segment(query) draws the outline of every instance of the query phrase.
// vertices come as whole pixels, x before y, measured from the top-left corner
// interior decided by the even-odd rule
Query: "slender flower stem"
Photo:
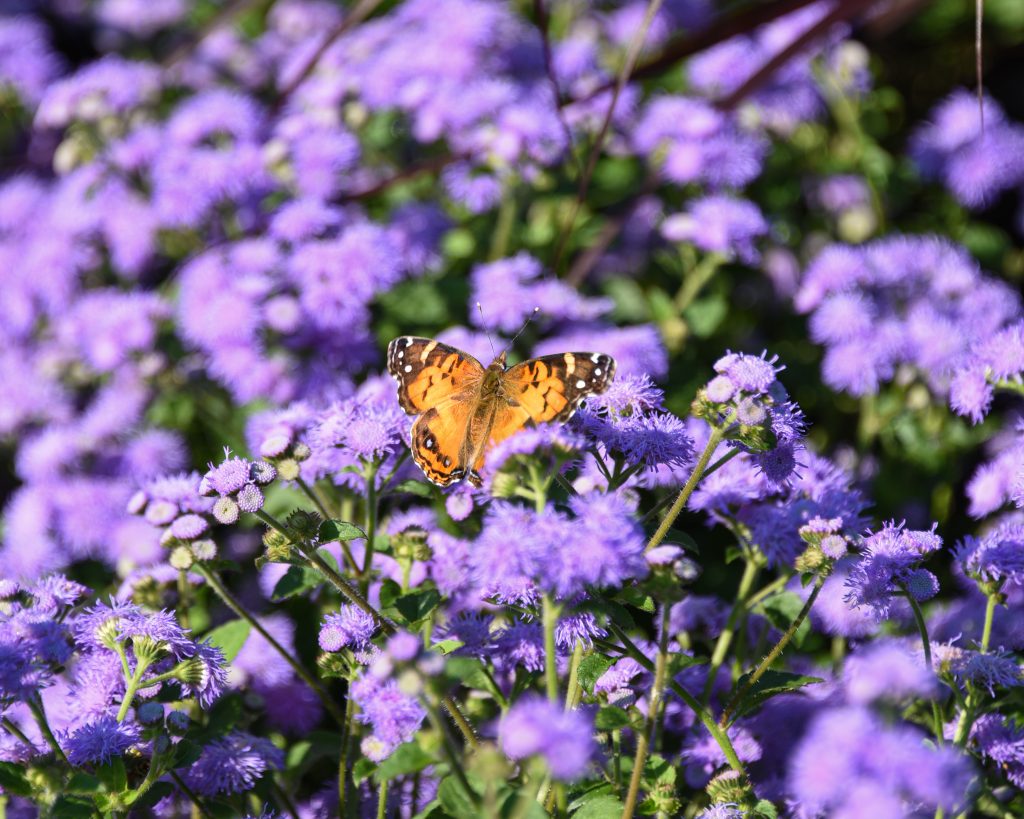
[[[775,579],[762,588],[757,592],[747,598],[747,609],[750,610],[763,600],[779,591],[789,582],[793,575],[792,573],[786,573]]]
[[[218,576],[201,563],[196,563],[196,568],[221,600],[236,614],[242,618],[268,642],[270,646],[282,656],[300,678],[318,695],[327,711],[339,725],[344,725],[344,716],[331,697],[297,659],[291,655],[231,593],[220,580]]]
[[[761,678],[780,655],[799,629],[809,613],[821,590],[826,578],[824,574],[818,574],[811,592],[799,613],[779,640],[754,671],[742,687],[738,690],[724,710],[719,723],[721,727],[726,728],[731,722],[730,718],[735,709],[746,695]]]
[[[187,796],[200,816],[209,817],[210,815],[203,804],[200,798],[186,783],[176,771],[170,770],[168,774],[177,787]]]
[[[456,700],[450,696],[441,697],[441,702],[447,712],[459,730],[467,744],[474,749],[479,746],[479,739],[472,725],[461,709]]]
[[[722,750],[730,767],[746,781],[746,772],[726,732],[718,725],[710,714],[695,697],[673,679],[669,678],[666,685],[694,712]],[[655,666],[640,648],[636,646],[624,631],[614,623],[609,623],[609,628],[627,649],[629,655],[648,671],[655,672]]]
[[[973,691],[968,686],[968,693],[956,726],[953,741],[955,746],[964,747],[970,735],[970,731],[976,717],[974,713],[975,698]],[[998,593],[991,593],[987,595],[986,608],[980,650],[983,654],[988,652],[990,643],[995,611],[998,600]]]
[[[378,518],[378,505],[376,481],[379,465],[375,464],[367,468],[365,477],[366,483],[366,544],[363,567],[360,576],[359,585],[361,594],[366,595],[369,586],[376,541],[376,534]]]
[[[124,721],[136,693],[139,688],[142,681],[142,676],[150,665],[150,662],[145,662],[137,657],[137,665],[134,673],[126,682],[126,690],[116,718],[119,723]]]
[[[22,732],[19,726],[7,717],[3,717],[0,723],[8,732],[18,739],[30,749],[34,755],[37,751],[35,744]]]
[[[578,677],[579,668],[584,654],[584,648],[582,640],[577,640],[575,644],[570,663],[569,671],[568,684],[565,701],[565,708],[566,712],[574,710],[578,705],[583,690],[579,684]]]
[[[389,780],[385,779],[380,784],[378,792],[377,810],[376,815],[377,819],[385,819],[387,811],[387,801]]]
[[[995,609],[998,603],[998,594],[989,594],[987,597],[986,609],[980,648],[981,653],[987,653],[989,649],[994,619],[994,615]]]
[[[346,697],[346,709],[342,730],[338,769],[338,783],[339,813],[343,813],[346,803],[346,794],[348,779],[348,765],[350,740],[352,735],[357,706],[350,696]]]
[[[45,709],[41,699],[36,694],[28,698],[27,704],[35,719],[42,735],[56,755],[60,759],[66,764],[70,766],[70,763],[65,753],[57,741],[50,727],[45,713]]]
[[[558,681],[555,634],[559,611],[559,607],[554,603],[549,595],[545,593],[542,598],[542,619],[545,653],[545,686],[548,699],[552,702],[558,701]]]
[[[680,313],[684,312],[689,306],[725,260],[725,257],[717,253],[710,253],[695,266],[686,277],[674,300],[676,310]]]
[[[622,813],[620,819],[632,819],[635,811],[648,753],[655,740],[667,674],[668,656],[669,606],[662,603],[658,651],[655,663],[654,681],[648,700],[647,723],[644,730],[638,734],[632,773]]]
[[[723,664],[734,637],[748,608],[747,599],[760,571],[760,563],[751,552],[746,558],[744,569],[732,608],[725,627],[717,639],[711,659],[702,699],[705,704],[709,701],[718,670]]]
[[[476,806],[479,802],[479,796],[469,783],[458,754],[444,723],[440,716],[436,707],[426,695],[419,698],[426,709],[429,720],[441,739],[443,749],[448,759],[450,770],[456,777],[464,790],[468,799]]]
[[[723,429],[718,427],[713,427],[707,443],[696,464],[690,476],[663,520],[647,544],[645,551],[655,548],[664,540],[669,530],[682,511],[700,481],[709,462],[724,434]]]
[[[926,622],[918,602],[904,586],[903,593],[910,605],[916,625],[922,641],[925,664],[928,669],[934,672],[934,668],[930,643]],[[944,742],[944,723],[938,702],[933,699],[931,703],[933,720],[933,730],[935,734],[937,744],[941,746]],[[961,723],[967,713],[967,708],[961,715]],[[959,724],[957,731],[959,734]]]
[[[305,480],[299,475],[295,481],[300,488],[312,501],[325,521],[332,518],[332,517],[319,493],[309,486]],[[358,571],[358,568],[347,542],[343,540],[339,541],[346,565],[353,571]]]

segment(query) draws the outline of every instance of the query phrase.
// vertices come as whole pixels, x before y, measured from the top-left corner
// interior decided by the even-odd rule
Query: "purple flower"
[[[969,536],[962,541],[954,551],[954,557],[966,574],[981,583],[994,583],[1001,587],[1007,581],[1019,586],[1024,584],[1024,525],[1007,522],[988,532],[981,539]]]
[[[511,668],[522,666],[527,672],[541,672],[544,667],[544,645],[541,625],[537,622],[528,623],[520,620],[513,620],[502,628],[492,634],[494,646],[490,656],[494,658],[499,667],[504,666]]]
[[[350,695],[360,708],[358,719],[360,723],[371,726],[372,733],[363,739],[362,746],[363,753],[375,762],[379,762],[386,758],[401,744],[410,740],[423,722],[426,713],[418,702],[400,691],[396,682],[392,680],[383,680],[372,674],[367,673],[355,680],[350,687]]]
[[[280,769],[284,767],[284,754],[268,740],[240,731],[233,731],[223,738],[207,744],[203,749],[202,755],[187,771],[185,778],[191,787],[203,796],[214,796],[221,794],[243,793],[252,789],[256,782],[270,769]]]
[[[972,727],[970,736],[972,741],[983,758],[995,764],[1017,788],[1024,788],[1024,730],[1006,718],[998,714],[986,714],[979,717]]]
[[[160,30],[171,26],[182,20],[190,10],[185,0],[168,0],[159,4],[150,4],[142,0],[101,0],[96,13],[99,21],[110,27],[130,34],[141,39],[149,37]]]
[[[942,546],[942,540],[933,529],[928,531],[906,530],[904,524],[885,523],[881,530],[864,539],[863,557],[852,568],[847,581],[847,598],[854,606],[866,606],[880,619],[887,619],[892,609],[893,597],[904,591],[919,602],[933,597],[938,592],[938,580],[930,571],[920,568],[919,564]]]
[[[996,688],[1011,688],[1024,685],[1021,665],[1010,655],[999,652],[981,652],[960,648],[951,644],[942,644],[934,648],[934,663],[938,672],[948,674],[961,685],[969,684],[988,690],[990,696],[994,697]]]
[[[208,708],[221,696],[227,685],[228,675],[225,658],[222,649],[205,640],[194,644],[192,655],[180,664],[178,678],[187,692],[196,699],[203,708]]]
[[[481,303],[482,315],[478,312],[471,315],[471,320],[474,324],[505,333],[515,333],[538,306],[545,317],[556,320],[592,320],[608,312],[612,305],[608,300],[582,297],[576,289],[560,281],[543,275],[540,262],[526,253],[475,267],[471,275],[471,301]]]
[[[714,772],[726,764],[726,758],[719,744],[705,730],[687,737],[680,753],[680,760],[683,766],[686,780],[691,787],[704,787]],[[755,762],[762,757],[762,749],[760,745],[747,729],[741,726],[731,726],[728,731],[732,746],[743,763]]]
[[[47,88],[59,74],[62,62],[52,49],[46,27],[43,21],[27,16],[5,16],[0,22],[0,84],[13,88],[24,103],[34,105],[42,98]]]
[[[118,756],[123,755],[125,751],[138,741],[140,733],[138,726],[132,723],[119,723],[113,716],[102,716],[96,720],[86,724],[74,731],[66,740],[65,747],[68,758],[72,765],[79,766],[87,764],[103,764]]]
[[[933,699],[939,694],[938,681],[932,671],[923,663],[919,653],[908,651],[905,647],[893,642],[880,642],[857,651],[849,657],[843,669],[844,687],[847,699],[852,704],[865,705],[882,700],[897,703],[910,698]]]
[[[155,101],[161,90],[160,71],[155,65],[125,60],[117,56],[110,55],[90,63],[73,75],[50,85],[39,105],[35,122],[38,128],[63,128],[76,121],[97,122],[105,117],[124,115],[145,104]]]
[[[344,604],[337,613],[332,613],[325,616],[319,635],[319,645],[324,651],[335,652],[345,647],[366,648],[375,630],[376,626],[371,616],[355,606]]]
[[[534,756],[543,758],[553,778],[563,781],[574,781],[584,776],[596,751],[591,722],[579,710],[565,711],[562,706],[529,694],[515,703],[501,721],[498,730],[498,739],[502,749],[511,759],[519,760]]]
[[[971,418],[973,423],[979,423],[989,410],[993,396],[993,388],[1003,382],[1018,383],[1024,371],[1024,321],[1017,322],[996,332],[974,338],[968,354],[962,357],[959,368],[953,376],[949,403],[958,414]]]
[[[702,250],[721,254],[727,258],[737,258],[748,264],[755,264],[760,258],[754,241],[768,233],[768,225],[759,208],[752,202],[723,195],[713,195],[693,201],[685,212],[668,216],[662,225],[661,231],[663,236],[673,242],[690,242]]]
[[[907,811],[922,807],[930,812],[939,806],[950,812],[963,805],[969,794],[973,772],[969,759],[950,746],[936,749],[928,746],[920,730],[907,726],[888,727],[867,709],[852,706],[829,709],[816,716],[790,759],[787,786],[791,795],[809,815],[825,813],[831,816],[905,816]]]

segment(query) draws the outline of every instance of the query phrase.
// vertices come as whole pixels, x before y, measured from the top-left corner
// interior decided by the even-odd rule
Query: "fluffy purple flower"
[[[996,386],[1002,386],[1001,382],[1018,383],[1024,371],[1024,322],[1018,321],[1011,325],[985,335],[974,337],[968,353],[963,356],[953,377],[950,393],[950,404],[957,413],[970,418],[973,423],[979,423],[989,410]]]
[[[68,759],[75,766],[106,763],[115,757],[123,755],[125,751],[138,741],[140,733],[138,726],[133,723],[119,723],[113,716],[102,716],[96,720],[86,724],[74,731],[65,741],[65,748]]]
[[[840,707],[827,710],[817,716],[790,758],[787,783],[789,792],[810,815],[825,813],[831,816],[855,817],[863,815],[901,817],[911,810],[923,807],[930,812],[939,806],[950,812],[963,805],[969,793],[973,770],[968,758],[949,746],[937,749],[929,747],[918,729],[907,726],[889,727],[865,708],[858,707]]]
[[[995,688],[1012,688],[1024,685],[1024,677],[1020,663],[1011,655],[1000,652],[988,652],[984,653],[959,647],[951,644],[941,644],[934,648],[934,661],[937,671],[947,674],[962,685],[970,684],[987,690],[990,696],[995,697]]]
[[[282,751],[274,746],[270,741],[241,731],[233,731],[223,738],[207,744],[204,748],[201,757],[187,771],[185,778],[189,785],[200,794],[206,796],[241,793],[251,790],[257,781],[270,769],[280,769],[284,767],[284,756]]]
[[[662,236],[674,242],[690,242],[702,250],[721,254],[727,258],[737,258],[747,264],[755,264],[760,258],[754,241],[768,233],[768,225],[759,208],[750,201],[723,195],[713,195],[693,201],[685,212],[667,217],[661,228]]]
[[[596,752],[591,722],[579,710],[565,711],[561,706],[535,696],[525,696],[512,706],[499,724],[498,739],[502,749],[511,759],[519,760],[534,756],[543,757],[554,780],[573,781],[583,776]]]
[[[128,61],[113,54],[87,65],[71,76],[53,83],[47,90],[36,113],[36,126],[44,128],[63,128],[76,121],[97,122],[105,117],[124,115],[145,104],[155,101],[161,89],[160,73],[158,67],[147,63]]]
[[[955,550],[954,556],[964,573],[982,583],[995,583],[1001,586],[1008,582],[1019,586],[1024,584],[1024,525],[1013,523],[1004,523],[979,538],[969,536],[962,541]]]
[[[1018,788],[1024,788],[1024,729],[999,714],[986,714],[978,717],[971,730],[971,740],[983,758],[993,763],[1004,772],[1007,778]]]
[[[935,699],[939,692],[938,680],[933,672],[923,663],[919,653],[911,651],[895,642],[881,642],[857,651],[849,657],[843,669],[844,687],[847,699],[851,704],[864,705],[879,701],[899,702],[911,698]]]
[[[208,708],[219,698],[226,688],[228,677],[227,666],[223,652],[220,648],[213,645],[207,639],[194,644],[192,655],[181,664],[181,670],[178,678],[187,692],[196,699],[203,708]]]
[[[541,625],[537,622],[530,623],[519,620],[514,620],[492,634],[494,647],[491,655],[499,666],[514,668],[520,665],[528,672],[541,672],[544,667],[544,640]]]
[[[942,540],[933,530],[919,531],[905,529],[903,524],[886,523],[881,530],[867,537],[863,545],[863,557],[853,567],[847,580],[848,599],[854,606],[866,606],[880,619],[887,619],[892,609],[893,597],[904,591],[920,602],[931,598],[938,592],[938,579],[929,571],[920,567],[920,563],[942,546]]]
[[[319,645],[324,651],[335,652],[345,647],[365,648],[373,634],[376,627],[372,617],[355,606],[344,604],[338,612],[326,615],[319,633]]]
[[[24,103],[34,105],[42,98],[47,88],[60,73],[61,61],[54,52],[50,43],[47,28],[41,20],[27,16],[5,16],[0,22],[0,85],[13,88]]]
[[[364,738],[362,744],[363,753],[375,762],[379,762],[386,758],[401,744],[410,740],[423,722],[426,712],[416,700],[400,691],[396,682],[392,680],[382,680],[372,674],[366,673],[351,684],[350,695],[361,709],[357,718],[362,724],[371,726],[372,733]]]
[[[705,730],[687,737],[680,752],[680,760],[683,766],[686,780],[691,787],[704,787],[714,772],[726,764],[726,758],[720,746]],[[731,726],[728,731],[729,737],[738,756],[745,763],[755,762],[762,757],[762,747],[746,728],[739,726]]]

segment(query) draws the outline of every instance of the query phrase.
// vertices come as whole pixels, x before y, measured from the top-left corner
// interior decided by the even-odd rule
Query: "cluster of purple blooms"
[[[380,9],[310,0],[279,0],[238,26],[232,12],[196,32],[192,0],[94,0],[0,15],[0,101],[11,114],[17,169],[0,180],[0,437],[4,458],[0,560],[0,801],[16,816],[62,800],[61,787],[103,781],[109,799],[145,799],[155,815],[242,814],[257,799],[295,816],[337,816],[340,798],[389,817],[495,802],[520,815],[591,799],[594,811],[713,817],[755,815],[766,800],[792,818],[953,814],[1024,784],[1024,734],[1012,706],[1024,643],[1024,444],[1019,419],[997,431],[963,493],[980,529],[946,549],[940,531],[892,521],[870,530],[867,457],[827,458],[781,380],[778,357],[728,352],[707,369],[688,416],[679,402],[675,353],[704,332],[642,276],[677,250],[688,278],[762,267],[807,319],[828,387],[857,397],[925,390],[984,431],[998,427],[996,393],[1024,393],[1024,318],[1018,293],[944,237],[894,234],[873,240],[884,204],[867,167],[835,167],[803,189],[835,240],[811,237],[805,270],[755,184],[770,170],[774,150],[870,93],[866,51],[828,18],[840,4],[818,1],[700,52],[668,82],[617,85],[619,67],[713,21],[706,0],[551,5],[552,20],[492,0],[408,0]],[[564,425],[527,428],[488,450],[482,486],[434,491],[407,455],[411,425],[381,367],[381,339],[404,323],[433,328],[455,309],[467,322],[437,335],[483,360],[537,313],[520,352],[600,351],[617,359],[617,378]],[[966,209],[1024,189],[1024,129],[986,97],[982,129],[974,97],[957,91],[914,134],[907,149],[923,178],[940,181]],[[563,206],[561,173],[590,145],[602,150],[597,199],[626,166],[648,178],[583,285],[559,274]],[[736,595],[689,586],[719,558],[743,568]],[[63,54],[56,30],[85,21],[97,59]],[[589,200],[570,217],[594,232],[607,225]],[[225,441],[247,452],[187,471]],[[340,747],[341,778],[310,781]],[[75,580],[103,575],[115,594],[100,596]],[[743,678],[774,644],[776,665]],[[635,786],[619,776],[625,756],[634,758]],[[766,78],[758,71],[788,49],[793,53]],[[101,812],[127,811],[131,802],[95,802]],[[476,246],[495,223],[490,253]]]

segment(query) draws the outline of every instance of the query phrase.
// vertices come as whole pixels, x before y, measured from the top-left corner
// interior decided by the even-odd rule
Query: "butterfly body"
[[[487,450],[523,427],[541,422],[567,420],[585,396],[603,392],[615,372],[615,361],[609,356],[596,353],[568,353],[532,359],[506,369],[506,353],[502,352],[486,368],[472,356],[435,340],[417,337],[399,337],[388,346],[388,369],[398,382],[399,402],[407,414],[417,416],[412,428],[411,448],[414,459],[431,481],[444,487],[465,478],[475,485],[480,485],[480,472]]]

